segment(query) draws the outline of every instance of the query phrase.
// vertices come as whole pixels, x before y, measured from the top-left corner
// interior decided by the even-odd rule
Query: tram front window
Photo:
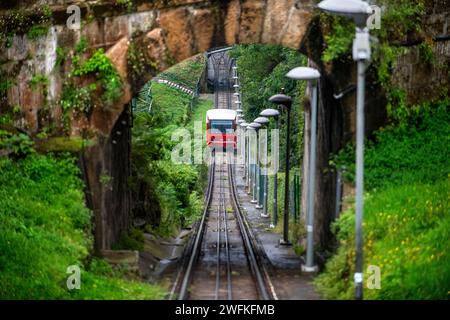
[[[211,123],[211,134],[217,134],[221,133],[222,134],[229,134],[233,132],[233,130],[232,125],[233,125],[232,121],[228,120],[212,120]]]

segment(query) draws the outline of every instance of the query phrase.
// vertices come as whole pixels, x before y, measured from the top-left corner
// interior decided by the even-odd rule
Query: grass
[[[375,141],[368,142],[365,154],[365,185],[368,190],[387,186],[407,184],[417,182],[430,183],[447,176],[450,172],[450,158],[448,158],[450,141],[450,114],[448,110],[449,99],[435,105],[418,108],[419,114],[409,117],[409,123],[401,126],[381,128],[376,134]],[[354,147],[350,145],[332,160],[339,166],[345,165],[349,169],[345,177],[353,182],[355,169],[354,159],[355,159]]]
[[[385,188],[385,190],[372,194],[366,194],[364,225],[365,245],[364,250],[365,268],[373,264],[381,269],[381,290],[365,290],[365,299],[448,299],[450,288],[450,222],[450,208],[448,200],[450,185],[450,179],[431,184],[417,183]],[[320,292],[328,299],[352,299],[354,290],[352,278],[354,271],[354,210],[353,208],[343,214],[335,225],[340,245],[339,249],[327,264],[325,272],[317,278],[316,283]],[[366,272],[363,279],[367,280],[370,274]]]
[[[206,60],[204,54],[198,54],[179,63],[170,68],[158,75],[160,78],[170,80],[181,85],[183,85],[193,90],[196,88],[198,79],[199,79],[204,69]]]
[[[365,169],[366,185],[364,221],[364,264],[366,268],[371,265],[379,266],[381,273],[381,288],[376,290],[365,290],[365,299],[448,299],[450,290],[450,208],[448,199],[450,194],[450,162],[448,157],[449,133],[448,103],[418,108],[419,113],[398,127],[389,127],[379,131],[375,142],[368,145],[366,155],[366,165]],[[353,278],[355,257],[354,208],[350,207],[333,225],[340,244],[334,256],[327,262],[325,270],[316,280],[317,289],[328,299],[351,299],[353,295]],[[349,179],[353,182],[354,170],[354,150],[350,146],[337,157],[338,163],[347,165],[350,169]],[[365,282],[371,275],[365,270]]]
[[[0,229],[0,299],[153,299],[162,298],[164,293],[161,288],[126,278],[112,269],[106,262],[96,259],[89,263],[92,246],[92,233],[91,212],[85,207],[82,181],[78,177],[80,173],[73,157],[32,154],[16,162],[6,158],[0,158]],[[67,268],[73,264],[81,268],[81,289],[70,291],[66,288]],[[100,272],[98,265],[102,265],[107,272]]]

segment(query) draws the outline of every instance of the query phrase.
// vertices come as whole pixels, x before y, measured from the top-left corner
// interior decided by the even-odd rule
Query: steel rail
[[[247,258],[257,286],[260,296],[264,300],[269,300],[273,298],[268,291],[267,288],[264,275],[257,260],[252,241],[250,239],[248,227],[244,222],[243,214],[239,205],[239,201],[237,196],[236,187],[234,182],[233,169],[231,163],[228,163],[228,171],[232,202],[235,212],[239,227],[247,254]]]
[[[203,235],[205,228],[205,223],[212,197],[212,193],[214,184],[215,166],[215,151],[212,149],[210,161],[209,178],[204,207],[202,218],[198,226],[198,230],[197,230],[189,261],[186,270],[184,274],[179,293],[178,300],[186,300],[188,288],[192,277],[193,266],[198,257],[200,251]],[[178,283],[175,283],[173,292],[175,289]]]
[[[225,204],[225,198],[223,185],[223,181],[221,181],[221,191],[222,208],[224,223],[224,229],[225,247],[226,263],[227,285],[227,293],[228,300],[232,300],[232,283],[230,257],[229,251],[228,226],[228,221],[227,223],[228,215],[227,210]],[[221,171],[223,171],[223,168],[221,168]]]
[[[220,284],[220,250],[221,246],[220,242],[221,228],[220,224],[221,214],[221,197],[220,199],[221,194],[222,172],[222,170],[220,170],[219,181],[219,200],[217,214],[217,246],[216,250],[217,254],[216,277],[215,299],[216,300],[218,300],[219,296]]]
[[[251,227],[241,209],[237,195],[236,185],[234,179],[234,172],[233,165],[229,162],[228,167],[229,177],[232,200],[238,222],[247,252],[247,256],[261,296],[265,300],[273,299],[278,301],[278,297],[275,291],[275,288],[271,280],[268,272],[263,263],[260,259],[263,255],[255,238],[251,229]]]

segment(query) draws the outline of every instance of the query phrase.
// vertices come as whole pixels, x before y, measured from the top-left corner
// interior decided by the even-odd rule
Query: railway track
[[[194,235],[187,247],[185,258],[174,282],[170,298],[198,300],[225,300],[260,299],[265,300],[277,298],[262,256],[262,252],[239,203],[234,176],[234,153],[212,149],[210,158],[207,190],[206,190],[204,211],[201,220],[194,226]],[[231,108],[229,82],[225,88],[219,84],[216,88],[216,108]],[[223,55],[217,61],[217,77],[229,77],[229,65]]]

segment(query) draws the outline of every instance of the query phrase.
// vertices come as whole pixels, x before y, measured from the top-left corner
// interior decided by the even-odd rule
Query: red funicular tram
[[[237,140],[236,135],[236,127],[237,115],[236,111],[229,109],[211,109],[207,111],[206,117],[207,139],[207,145],[211,147],[220,147],[225,149],[230,148],[236,149],[236,144]]]

